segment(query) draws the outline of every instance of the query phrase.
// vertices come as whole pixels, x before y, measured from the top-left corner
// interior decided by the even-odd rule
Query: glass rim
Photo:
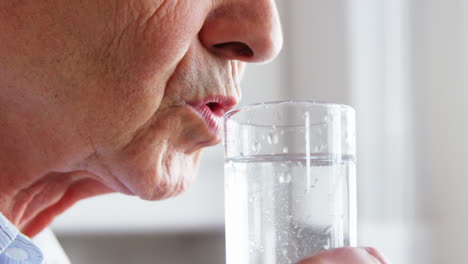
[[[281,100],[279,101],[271,101],[255,103],[245,105],[231,110],[225,113],[223,117],[224,120],[230,119],[231,117],[240,112],[244,112],[249,110],[253,110],[260,107],[265,106],[271,105],[294,104],[303,104],[312,106],[316,106],[324,108],[336,108],[345,110],[355,112],[354,108],[350,106],[345,104],[331,103],[323,101],[315,100]]]

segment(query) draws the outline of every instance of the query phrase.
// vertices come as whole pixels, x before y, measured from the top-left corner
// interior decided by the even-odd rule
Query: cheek
[[[94,125],[102,129],[94,134],[104,135],[105,139],[101,143],[103,154],[92,168],[107,185],[116,190],[140,196],[142,199],[154,200],[166,198],[182,191],[187,187],[196,173],[200,148],[208,133],[202,122],[196,120],[193,115],[165,103],[163,99],[167,94],[166,86],[177,66],[188,51],[193,41],[198,41],[197,35],[205,19],[210,1],[186,0],[182,1],[168,0],[154,13],[148,12],[141,15],[115,38],[119,42],[111,43],[106,62],[105,76],[99,82],[97,96],[88,94],[95,107]]]
[[[144,125],[161,105],[163,97],[170,93],[167,89],[167,85],[178,65],[189,50],[193,42],[198,40],[198,32],[202,26],[208,10],[207,1],[190,0],[186,1],[166,0],[161,2],[159,6],[145,6],[149,3],[141,4],[140,13],[137,17],[126,24],[119,21],[114,22],[119,30],[111,38],[111,44],[103,43],[101,53],[109,55],[103,61],[96,62],[102,64],[103,69],[96,86],[100,88],[87,92],[85,102],[93,102],[90,107],[94,115],[102,116],[98,119],[105,121],[95,125],[107,134],[106,145],[118,144],[130,140],[129,136]],[[120,17],[128,17],[127,10],[122,8]]]
[[[209,10],[209,1],[193,0],[178,1],[174,0],[167,0],[155,11],[150,11],[140,19],[137,31],[139,33],[130,40],[135,49],[136,53],[133,59],[139,62],[141,67],[147,67],[140,72],[140,79],[154,80],[155,73],[159,72],[163,69],[169,69],[173,71],[178,63],[187,52],[192,42],[198,41],[198,34],[202,27]],[[146,10],[155,10],[149,8]]]

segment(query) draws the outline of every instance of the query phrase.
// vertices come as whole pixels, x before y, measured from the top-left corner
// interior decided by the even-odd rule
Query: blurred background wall
[[[285,47],[280,57],[271,64],[250,66],[243,82],[243,104],[261,101],[293,99],[321,100],[352,105],[357,110],[358,134],[358,196],[359,244],[377,246],[396,263],[404,264],[417,263],[435,264],[458,263],[468,259],[468,250],[464,249],[468,243],[468,209],[465,205],[468,200],[468,163],[463,160],[468,154],[467,132],[468,110],[466,106],[468,85],[467,75],[468,65],[468,1],[464,0],[278,0],[285,36]],[[150,202],[115,194],[82,201],[55,221],[53,228],[74,264],[111,263],[189,263],[218,264],[224,262],[223,172],[222,147],[207,149],[202,162],[198,179],[187,193],[169,201]]]

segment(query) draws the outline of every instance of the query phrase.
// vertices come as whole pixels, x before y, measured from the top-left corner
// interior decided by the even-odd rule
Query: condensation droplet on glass
[[[280,130],[280,135],[284,135],[285,134],[284,130]]]
[[[253,154],[257,154],[261,149],[261,144],[259,142],[255,142],[252,147],[252,150]]]
[[[244,154],[243,152],[240,152],[240,155],[241,157],[245,155]]]
[[[320,147],[318,146],[314,146],[313,151],[314,152],[319,152],[320,151]]]
[[[310,188],[315,188],[316,187],[319,180],[317,179],[319,178],[315,178],[311,185],[310,184]]]
[[[288,250],[286,249],[282,249],[282,254],[285,258],[288,254]]]
[[[286,145],[283,149],[283,153],[288,153],[289,150],[287,146]]]
[[[278,137],[278,135],[276,131],[273,131],[269,133],[267,139],[269,144],[277,144],[279,140]]]

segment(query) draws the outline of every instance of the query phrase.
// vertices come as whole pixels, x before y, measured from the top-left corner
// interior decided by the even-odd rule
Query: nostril
[[[225,110],[223,106],[219,103],[213,102],[211,102],[206,104],[206,106],[210,109],[212,113],[218,116],[220,116],[224,115]]]
[[[222,43],[213,45],[214,48],[222,53],[227,53],[231,56],[236,56],[245,57],[249,58],[254,56],[254,52],[253,51],[249,46],[244,43],[240,42],[225,42],[227,43]]]

